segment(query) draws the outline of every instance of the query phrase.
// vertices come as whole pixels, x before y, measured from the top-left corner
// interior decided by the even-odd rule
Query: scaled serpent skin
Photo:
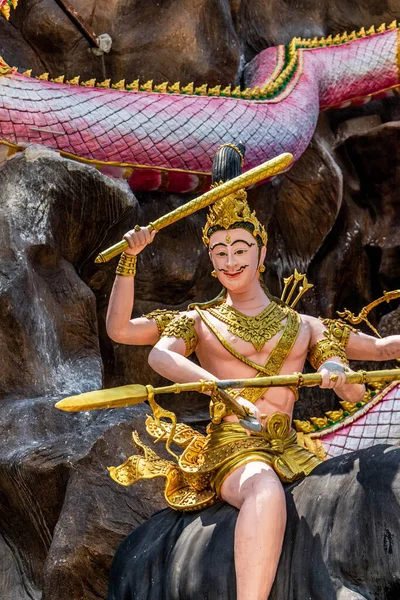
[[[321,442],[327,458],[338,456],[346,453],[381,444],[400,445],[400,384],[394,381],[364,405],[339,421],[319,432],[308,434],[314,442]]]
[[[318,40],[302,40],[296,37],[289,45],[265,49],[250,63],[251,85],[245,91],[205,87],[197,88],[197,95],[190,84],[185,90],[177,85],[153,86],[149,83],[143,86],[134,81],[128,90],[95,86],[95,80],[75,85],[54,82],[21,74],[0,61],[0,156],[2,160],[31,143],[41,144],[66,156],[87,162],[94,161],[94,165],[106,174],[127,179],[134,190],[167,190],[173,192],[203,192],[209,187],[212,160],[220,143],[242,140],[246,146],[245,171],[284,152],[291,152],[296,161],[306,149],[314,132],[320,109],[366,103],[370,97],[392,94],[399,83],[399,30],[395,22],[386,27]]]

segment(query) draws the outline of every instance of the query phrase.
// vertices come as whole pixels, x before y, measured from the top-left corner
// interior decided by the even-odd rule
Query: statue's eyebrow
[[[232,246],[237,243],[240,242],[244,243],[245,244],[249,247],[251,247],[255,245],[255,243],[249,243],[245,240],[239,239],[238,240],[234,240],[230,245]],[[209,249],[212,251],[218,246],[220,245],[225,247],[226,248],[227,246],[228,245],[222,242],[218,242],[213,246]]]
[[[244,243],[249,247],[251,247],[255,245],[255,243],[249,243],[245,240],[239,239],[238,240],[234,240],[231,245],[233,246],[236,243],[240,242]]]
[[[225,247],[226,248],[227,246],[228,245],[222,242],[219,242],[217,243],[211,247],[210,248],[211,251],[213,251],[216,247],[220,245]]]

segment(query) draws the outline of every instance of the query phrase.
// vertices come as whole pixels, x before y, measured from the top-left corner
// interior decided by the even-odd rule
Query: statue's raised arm
[[[125,344],[144,345],[155,343],[160,335],[156,318],[149,319],[145,317],[135,319],[131,319],[134,302],[134,294],[135,288],[134,279],[136,272],[137,256],[147,245],[153,241],[156,231],[150,233],[147,228],[138,228],[125,233],[124,239],[128,242],[129,247],[121,256],[116,271],[116,277],[112,290],[107,313],[106,325],[108,335],[116,342]]]

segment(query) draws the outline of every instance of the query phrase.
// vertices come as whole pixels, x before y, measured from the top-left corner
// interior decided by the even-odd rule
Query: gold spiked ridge
[[[240,86],[233,87],[230,85],[223,88],[220,84],[212,87],[207,84],[196,86],[191,82],[182,86],[179,81],[172,84],[165,82],[154,85],[153,80],[149,80],[142,84],[137,79],[127,84],[124,79],[112,84],[110,79],[97,83],[95,78],[84,81],[80,81],[79,75],[65,82],[70,85],[79,85],[87,87],[109,88],[131,92],[156,93],[163,93],[204,96],[218,96],[249,100],[269,100],[282,93],[299,68],[299,52],[303,50],[311,50],[320,48],[347,44],[359,39],[397,29],[399,25],[395,19],[388,25],[382,23],[379,27],[371,26],[367,30],[363,27],[356,31],[323,37],[306,38],[294,37],[284,49],[286,54],[284,64],[273,80],[268,82],[264,85],[242,90]],[[35,78],[41,80],[49,80],[49,73],[43,73]],[[64,83],[63,76],[50,80],[56,83]],[[0,71],[0,75],[7,74],[12,71],[5,71],[3,67]],[[22,73],[27,76],[31,76],[32,70]],[[18,0],[11,0],[15,8]]]

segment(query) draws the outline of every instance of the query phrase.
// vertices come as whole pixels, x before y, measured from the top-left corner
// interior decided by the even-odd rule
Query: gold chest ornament
[[[257,352],[260,352],[264,345],[285,327],[282,322],[287,316],[289,308],[278,305],[276,302],[272,301],[262,312],[255,316],[249,316],[242,313],[226,303],[222,303],[218,306],[206,308],[207,312],[226,324],[229,332],[243,340],[252,344]]]

